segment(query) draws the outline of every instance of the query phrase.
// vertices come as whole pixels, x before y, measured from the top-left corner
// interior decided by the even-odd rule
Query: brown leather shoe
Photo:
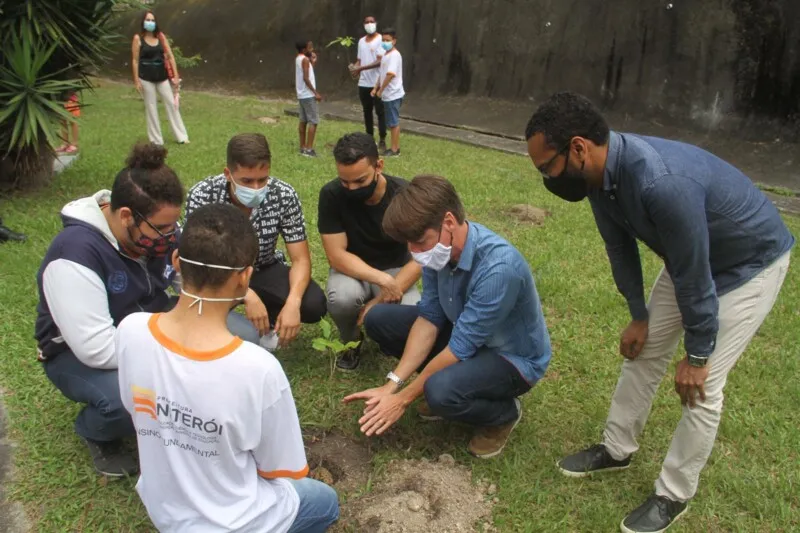
[[[476,457],[486,459],[494,457],[501,453],[509,438],[512,432],[521,419],[522,415],[521,403],[520,400],[515,398],[515,402],[518,412],[516,419],[506,424],[500,426],[484,427],[477,428],[468,446],[468,451]]]
[[[442,420],[442,417],[434,415],[426,401],[424,400],[420,400],[416,407],[418,415],[420,418],[426,421],[435,421]]]

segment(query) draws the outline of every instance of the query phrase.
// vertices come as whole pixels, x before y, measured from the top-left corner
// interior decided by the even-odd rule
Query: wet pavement
[[[515,154],[527,156],[524,134],[525,127],[536,106],[531,103],[515,104],[511,102],[491,99],[463,98],[415,98],[404,101],[401,115],[403,131],[468,144]],[[674,139],[700,146],[738,167],[760,186],[780,210],[789,214],[800,215],[800,144],[780,141],[762,142],[723,138],[712,132],[704,132],[661,123],[655,120],[644,121],[625,114],[605,114],[612,129]],[[323,102],[320,107],[321,116],[328,119],[363,122],[360,103],[354,100]],[[296,107],[286,109],[286,114],[296,116]]]

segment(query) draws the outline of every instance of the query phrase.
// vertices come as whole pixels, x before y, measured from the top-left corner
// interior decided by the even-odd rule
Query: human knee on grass
[[[64,228],[53,240],[42,262],[37,278],[39,294],[35,335],[45,374],[67,398],[86,405],[76,420],[76,432],[85,440],[97,472],[115,477],[136,473],[137,463],[120,445],[121,438],[132,433],[129,417],[120,411],[119,390],[115,385],[119,356],[114,346],[115,326],[135,309],[162,311],[171,305],[166,290],[177,282],[168,257],[174,248],[178,233],[177,224],[184,196],[183,186],[175,173],[165,163],[166,149],[152,144],[134,146],[123,170],[119,172],[110,191],[102,190],[91,196],[68,203],[61,212]]]
[[[272,156],[268,141],[261,133],[246,133],[233,136],[228,143],[226,165],[222,173],[199,182],[189,191],[186,209],[187,217],[202,206],[218,203],[232,205],[250,217],[251,224],[258,234],[259,248],[250,287],[244,301],[245,314],[257,331],[260,338],[277,334],[282,345],[290,343],[298,334],[302,323],[317,323],[326,312],[325,294],[311,278],[311,261],[302,207],[296,191],[291,185],[270,175]],[[291,269],[284,264],[283,257],[276,249],[279,237],[283,238],[291,264]],[[253,330],[248,327],[245,335],[252,336]],[[242,323],[235,316],[237,324]]]
[[[321,484],[301,481],[309,470],[291,387],[278,361],[263,349],[232,336],[226,323],[231,304],[245,299],[259,249],[258,239],[246,213],[229,204],[211,204],[198,208],[188,217],[171,264],[182,276],[183,284],[177,305],[165,314],[134,313],[120,324],[115,341],[120,357],[119,383],[124,405],[131,414],[136,430],[142,474],[136,487],[150,517],[160,531],[221,528],[226,530],[321,531],[339,517],[332,489]]]
[[[477,426],[467,449],[477,457],[488,458],[500,454],[522,413],[517,396],[525,393],[542,376],[550,361],[550,342],[534,281],[527,262],[518,250],[486,228],[466,219],[465,210],[452,184],[438,176],[423,175],[417,177],[395,197],[384,215],[382,227],[389,236],[406,244],[415,261],[422,266],[422,298],[416,307],[379,304],[367,315],[367,329],[387,353],[402,353],[399,363],[387,376],[387,385],[348,395],[344,402],[365,400],[367,407],[358,422],[366,436],[383,434],[403,415],[407,406],[423,394],[432,402],[431,413]],[[406,386],[412,375],[421,367],[419,375]]]
[[[383,217],[390,203],[409,183],[385,172],[384,161],[380,158],[375,140],[368,134],[357,132],[342,136],[334,148],[337,177],[322,188],[319,197],[318,227],[328,261],[331,266],[327,289],[330,311],[344,341],[352,341],[358,338],[361,323],[379,303],[416,303],[418,296],[415,285],[421,275],[421,267],[412,260],[405,245],[387,236],[382,227]],[[353,370],[358,366],[359,350],[355,348],[341,356],[336,366],[341,370]]]

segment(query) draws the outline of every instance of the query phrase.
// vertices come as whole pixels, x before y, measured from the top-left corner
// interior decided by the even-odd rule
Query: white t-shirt
[[[295,62],[296,70],[296,88],[297,98],[300,99],[314,98],[315,94],[311,90],[305,83],[303,72],[303,60],[308,59],[305,55],[299,54],[296,58]],[[314,71],[314,68],[309,59],[309,79],[314,88],[317,89]]]
[[[399,51],[393,48],[384,55],[380,67],[380,87],[383,84],[387,73],[393,73],[394,76],[382,94],[382,101],[386,102],[396,100],[405,96],[405,92],[403,87],[402,66],[402,57]]]
[[[361,66],[366,66],[374,63],[385,54],[382,45],[382,39],[380,34],[376,33],[372,41],[368,42],[366,36],[362,37],[358,43],[358,53],[357,58],[360,62]],[[361,71],[359,81],[359,87],[367,87],[374,88],[376,84],[379,74],[379,67],[368,70]]]
[[[278,361],[264,349],[237,338],[227,346],[211,352],[193,351],[166,337],[158,326],[159,314],[135,313],[125,318],[117,328],[115,341],[119,362],[119,380],[123,404],[131,414],[136,430],[141,472],[136,488],[151,519],[160,532],[214,533],[219,532],[285,533],[295,520],[300,498],[286,477],[298,479],[307,475],[308,469],[298,417],[288,381]]]

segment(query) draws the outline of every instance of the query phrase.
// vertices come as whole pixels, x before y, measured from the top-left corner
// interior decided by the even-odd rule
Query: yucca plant
[[[59,144],[58,137],[61,120],[74,120],[63,108],[64,93],[91,88],[89,77],[102,62],[113,37],[106,25],[112,13],[116,0],[0,0],[0,48],[4,52],[0,56],[0,156],[1,161],[0,186],[24,187],[37,185],[51,174],[53,146]]]

